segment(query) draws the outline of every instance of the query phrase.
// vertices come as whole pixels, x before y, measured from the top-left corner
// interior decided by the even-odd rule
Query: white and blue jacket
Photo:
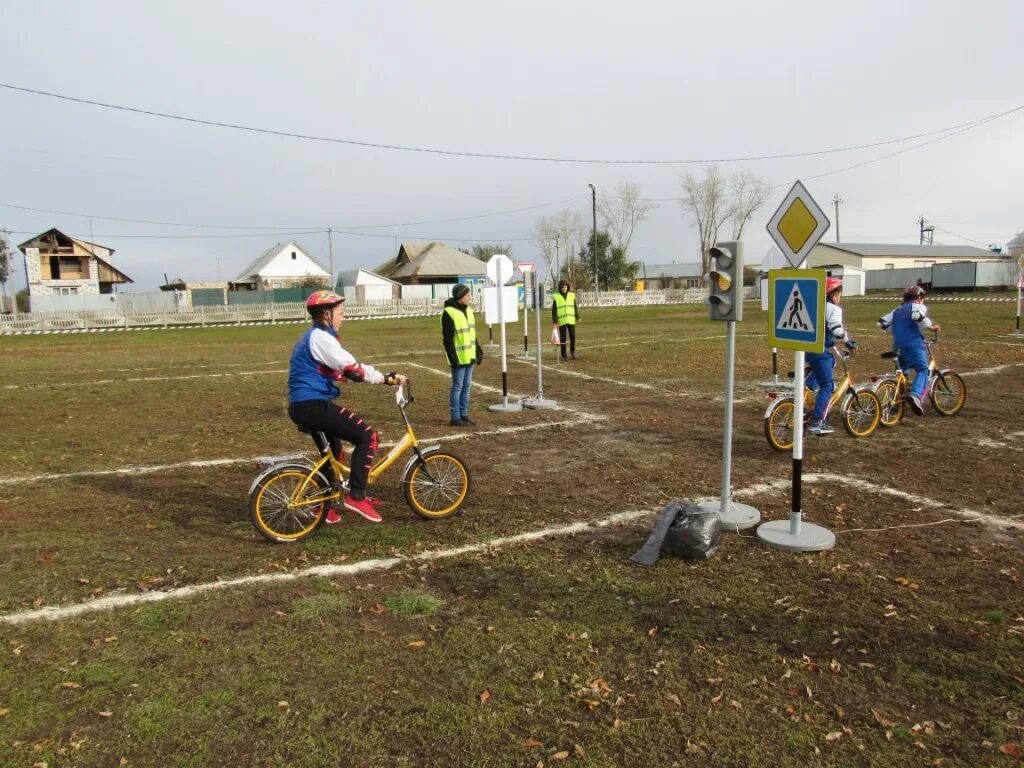
[[[336,332],[332,329],[314,325],[296,342],[291,355],[288,381],[289,389],[289,402],[298,402],[312,400],[331,400],[342,394],[335,383],[350,376],[368,383],[379,384],[385,382],[385,376],[372,366],[359,363],[354,356],[342,347]]]

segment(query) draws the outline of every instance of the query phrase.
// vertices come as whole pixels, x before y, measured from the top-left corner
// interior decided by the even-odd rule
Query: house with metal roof
[[[700,262],[661,264],[649,264],[639,261],[634,284],[638,290],[673,290],[702,287],[702,268]]]
[[[380,276],[404,285],[420,285],[482,282],[486,277],[486,263],[466,253],[439,242],[420,243],[410,242],[403,242],[396,257],[371,270]]]
[[[233,280],[229,282],[229,290],[264,290],[295,287],[309,285],[316,281],[326,287],[330,282],[330,273],[304,249],[293,240],[285,244],[278,243],[265,251]]]
[[[19,244],[18,248],[24,254],[29,295],[34,297],[112,294],[116,285],[135,282],[111,264],[114,249],[69,236],[57,229],[53,228]]]
[[[363,269],[356,269],[339,273],[335,288],[336,292],[344,296],[346,300],[361,304],[371,301],[389,301],[402,298],[401,285],[395,281],[381,276],[369,270]]]
[[[930,267],[935,264],[959,262],[996,262],[1005,261],[1007,257],[986,249],[970,246],[843,243],[818,243],[808,255],[807,267],[848,266],[868,272],[873,270]]]

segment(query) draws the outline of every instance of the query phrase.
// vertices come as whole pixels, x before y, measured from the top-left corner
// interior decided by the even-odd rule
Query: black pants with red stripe
[[[365,498],[369,470],[374,460],[378,445],[378,434],[356,413],[327,400],[312,400],[289,403],[288,413],[293,422],[306,429],[324,432],[330,442],[330,447],[335,456],[339,455],[340,441],[344,440],[353,444],[349,482],[352,496],[357,499]]]

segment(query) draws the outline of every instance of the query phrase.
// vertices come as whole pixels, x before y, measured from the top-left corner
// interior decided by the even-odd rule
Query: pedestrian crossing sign
[[[820,269],[782,269],[768,271],[769,302],[769,342],[773,347],[808,352],[823,352],[825,347],[825,290],[826,272]]]

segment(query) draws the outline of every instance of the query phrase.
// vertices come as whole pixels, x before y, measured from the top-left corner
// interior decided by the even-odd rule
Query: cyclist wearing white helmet
[[[826,283],[825,328],[826,332],[826,347],[823,353],[807,353],[805,359],[811,371],[804,382],[809,390],[817,390],[815,402],[807,433],[821,436],[835,432],[827,423],[829,402],[835,389],[834,374],[835,359],[831,351],[836,341],[842,341],[848,349],[853,350],[858,347],[857,342],[850,337],[843,324],[843,313],[840,307],[842,295],[842,279],[827,276]]]
[[[299,426],[313,432],[322,432],[327,436],[332,452],[341,460],[341,440],[354,444],[351,460],[350,491],[343,500],[343,507],[358,514],[370,522],[380,522],[379,500],[366,497],[368,472],[373,462],[378,444],[378,434],[356,413],[331,401],[341,394],[336,382],[343,380],[378,384],[401,385],[407,378],[399,373],[382,373],[370,365],[362,364],[339,343],[338,330],[344,316],[343,297],[330,290],[321,290],[313,293],[305,304],[314,324],[297,340],[291,356],[288,381],[289,389],[289,417]],[[341,522],[337,511],[332,507],[328,512],[325,522],[329,524]]]
[[[878,325],[893,336],[893,350],[898,353],[900,366],[909,379],[911,370],[916,372],[907,397],[915,414],[924,415],[922,399],[928,378],[928,357],[924,335],[924,330],[940,331],[940,326],[928,317],[927,308],[924,303],[925,291],[920,285],[911,285],[904,292],[902,305],[879,319]]]

